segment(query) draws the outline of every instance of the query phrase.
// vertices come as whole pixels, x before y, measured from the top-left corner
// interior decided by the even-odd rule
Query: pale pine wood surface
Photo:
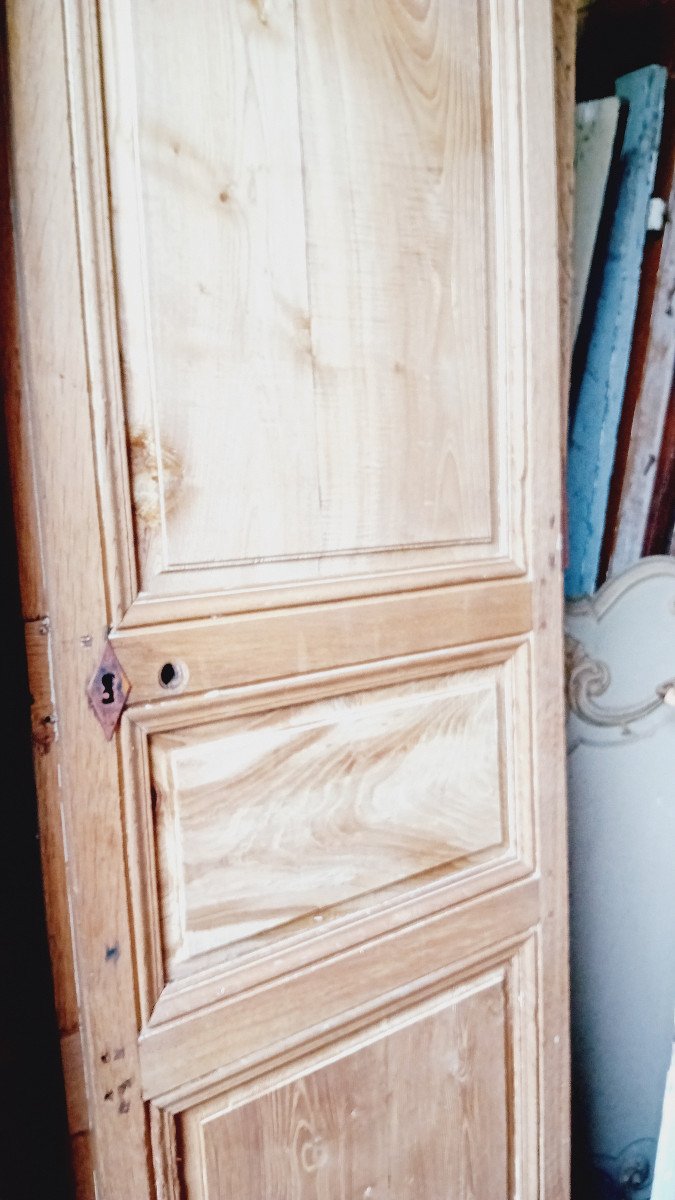
[[[523,17],[512,0],[457,6],[371,3],[357,29],[349,13],[298,4],[295,45],[285,36],[289,4],[237,2],[224,9],[204,0],[179,46],[180,14],[159,29],[149,5],[100,7],[67,0],[62,10],[33,0],[9,6],[25,377],[30,395],[54,637],[55,685],[89,1114],[94,1130],[97,1189],[108,1200],[205,1190],[196,1143],[180,1140],[205,1102],[227,1111],[241,1083],[264,1115],[291,1059],[307,1065],[316,1049],[335,1062],[345,1037],[390,1019],[385,1046],[403,1009],[471,977],[478,981],[507,961],[510,981],[500,1026],[507,1046],[485,1100],[510,1149],[507,1169],[477,1156],[476,1179],[491,1192],[557,1199],[566,1194],[565,830],[562,808],[558,370],[552,36],[549,5],[537,0]],[[274,685],[316,703],[319,672],[334,672],[330,695],[357,694],[351,671],[405,667],[406,657],[446,653],[471,651],[479,665],[520,637],[530,642],[532,679],[519,678],[507,715],[526,735],[505,751],[523,800],[515,821],[520,859],[478,871],[460,889],[440,878],[431,893],[407,875],[369,911],[275,948],[273,938],[233,966],[217,947],[206,968],[166,986],[156,952],[161,922],[147,746],[186,728],[203,755],[197,729],[222,717],[235,690],[249,686],[243,724],[264,723],[261,689]],[[310,490],[293,493],[296,443],[285,460],[269,430],[287,433],[266,402],[266,364],[278,353],[285,401],[307,374],[308,336],[291,314],[279,325],[271,305],[297,285],[276,272],[286,192],[266,188],[275,172],[297,170],[292,132],[283,164],[273,134],[296,121],[284,91],[292,55],[305,66],[297,123],[301,162],[310,144],[335,165],[335,188],[352,179],[331,227],[322,228],[319,205],[330,203],[327,163],[302,185],[309,307],[319,294],[322,345],[361,390],[341,393],[311,355],[313,404],[334,434],[334,456],[313,429],[313,467],[323,462],[333,533],[357,530],[352,555],[250,565],[231,576],[204,568],[155,575],[161,539],[132,523],[128,469],[140,512],[166,501],[165,528],[178,528],[190,501],[207,514],[197,535],[295,539]],[[210,271],[223,236],[233,265],[226,298],[218,273],[218,319],[235,294],[240,334],[227,351],[264,416],[269,467],[245,473],[246,456],[258,454],[239,395],[227,398],[241,431],[212,470],[207,452],[224,444],[212,389],[200,387],[200,349],[174,392],[171,372],[191,327],[172,297],[174,261],[183,263],[186,297],[192,262]],[[134,126],[136,95],[231,151],[229,165],[246,179],[262,154],[253,192],[231,194],[204,166],[154,130]],[[113,641],[132,680],[132,705],[119,738],[107,744],[86,704],[85,689],[111,625]],[[487,709],[472,716],[483,733],[460,767],[467,777],[489,765],[495,726]],[[235,145],[212,119],[230,81],[248,142]],[[410,546],[376,561],[363,553],[370,525],[382,538],[412,532]],[[168,67],[181,50],[191,88],[176,112]],[[173,442],[133,415],[153,400],[162,419],[182,431]],[[173,659],[185,666],[182,695],[162,692],[157,672]],[[468,1055],[478,1066],[498,1043],[497,1026],[486,1020],[485,1043]],[[200,307],[210,371],[221,344]],[[423,547],[452,515],[454,544]],[[391,102],[391,139],[383,138],[379,87]],[[164,57],[168,71],[145,92],[143,73]],[[289,200],[288,247],[294,269],[297,204]],[[466,1139],[480,1138],[482,1103],[466,1119]],[[380,1152],[367,1128],[353,1156]],[[216,208],[200,228],[192,218],[207,196]],[[274,111],[265,105],[267,77],[280,81]],[[354,295],[332,294],[325,281],[344,277]],[[159,254],[165,200],[174,225]],[[332,1086],[344,1100],[350,1076],[338,1068]],[[419,360],[429,354],[440,377],[426,381]],[[442,811],[434,819],[440,833],[462,813]],[[391,370],[391,344],[402,341],[401,371]],[[469,1173],[453,1180],[463,1200],[473,1186]],[[257,1186],[250,1162],[241,1164],[244,1186]],[[489,841],[494,808],[477,821]],[[44,85],[36,94],[27,83],[39,68]],[[213,76],[224,57],[232,68],[227,79]],[[200,242],[183,259],[182,234]],[[326,588],[290,585],[317,576]],[[159,189],[149,207],[142,183]],[[419,1063],[418,1087],[433,1064]],[[417,239],[428,249],[412,264]],[[454,430],[452,454],[441,435]]]
[[[75,1162],[82,1179],[82,1196],[91,1193],[95,1165],[98,1193],[106,1197],[148,1196],[147,1151],[137,1058],[138,1029],[133,1002],[133,971],[128,927],[122,829],[118,818],[119,776],[116,759],[94,737],[84,688],[99,659],[108,620],[90,416],[90,401],[80,293],[78,229],[74,207],[62,14],[47,0],[7,5],[11,98],[14,229],[21,312],[22,382],[28,413],[14,427],[22,439],[31,428],[41,529],[41,547],[51,628],[54,689],[59,725],[59,763],[52,759],[38,780],[42,805],[49,805],[67,840],[70,919],[60,935],[74,938],[89,1120],[96,1132],[93,1157],[84,1138],[79,1136]],[[124,1111],[117,1090],[129,1078]],[[31,487],[31,480],[22,476],[21,490]]]
[[[509,476],[522,459],[521,329],[511,303],[521,285],[519,176],[512,171],[518,143],[507,68],[493,72],[490,20],[482,5],[369,5],[360,11],[277,0],[188,16],[184,6],[129,6],[126,2],[105,13],[103,42],[111,167],[113,246],[119,294],[141,596],[179,596],[214,588],[269,587],[396,571],[468,575],[522,558],[521,509]],[[194,94],[193,73],[214,81],[202,96]],[[511,0],[503,0],[503,21],[512,21]],[[180,615],[193,615],[187,598]]]
[[[68,890],[60,782],[60,756],[57,740],[56,706],[51,674],[51,641],[43,547],[44,534],[38,491],[38,477],[30,407],[22,377],[19,347],[21,327],[11,202],[11,125],[7,77],[9,68],[3,28],[0,151],[0,240],[1,246],[0,295],[3,329],[0,337],[3,408],[9,452],[9,465],[20,577],[21,607],[25,625],[25,644],[31,704],[31,727],[47,934],[53,981],[53,998],[60,1041],[72,1159],[78,1200],[94,1200],[90,1115],[87,1107]]]
[[[318,475],[324,522],[324,549],[492,539],[491,424],[494,420],[494,351],[490,327],[494,266],[489,227],[493,225],[492,114],[484,13],[480,5],[367,4],[359,9],[305,0],[298,7],[299,82],[307,211],[307,246],[319,446]]]
[[[536,1163],[528,1163],[534,1174],[533,1195],[567,1198],[570,1189],[569,1076],[567,821],[562,686],[562,635],[563,605],[561,571],[563,564],[562,497],[559,476],[553,483],[544,470],[533,469],[529,492],[533,525],[532,571],[536,584],[533,599],[533,701],[536,715],[533,748],[533,772],[542,890],[537,992],[535,1000],[539,1049],[543,1066],[540,1107],[543,1134]],[[558,237],[564,235],[552,215],[559,200],[554,173],[536,174],[532,165],[545,163],[549,150],[554,114],[550,84],[551,57],[561,37],[553,37],[550,5],[530,10],[523,28],[524,72],[523,101],[530,115],[525,145],[525,221],[530,234],[527,240],[525,274],[530,283],[526,296],[527,368],[534,403],[529,411],[531,448],[555,475],[567,434],[560,409],[549,408],[544,398],[560,395],[561,378],[565,382],[565,355],[561,364],[560,347],[568,347],[568,326],[560,308],[560,284],[566,290],[557,270]],[[569,56],[570,26],[557,4],[554,8]],[[532,119],[536,109],[541,120]]]
[[[508,1002],[503,971],[492,971],[483,978],[403,1019],[383,1023],[376,1036],[353,1044],[342,1054],[292,1078],[224,1110],[219,1102],[206,1105],[187,1118],[186,1139],[190,1168],[186,1195],[214,1199],[230,1189],[242,1200],[257,1200],[265,1195],[287,1200],[321,1197],[344,1200],[357,1196],[397,1200],[458,1200],[466,1196],[496,1197],[508,1194],[510,1160],[508,1107],[512,1085],[507,1059]],[[419,1073],[420,1060],[430,1064],[423,1078]]]
[[[488,585],[480,584],[456,588],[444,588],[276,610],[269,613],[256,612],[198,621],[117,630],[111,633],[111,641],[133,685],[132,705],[165,699],[173,695],[201,692],[330,668],[514,637],[528,632],[532,618],[532,586],[524,580],[508,580]],[[168,690],[161,685],[160,671],[166,663],[174,663],[176,687]]]
[[[201,1098],[224,1097],[234,1081],[256,1077],[318,1045],[330,1046],[342,1031],[371,1026],[381,1017],[397,1010],[448,980],[459,982],[486,969],[528,943],[538,923],[542,892],[537,879],[527,878],[468,902],[444,909],[363,942],[356,942],[301,969],[279,975],[253,987],[239,986],[235,992],[173,1020],[169,1019],[144,1027],[139,1044],[145,1097],[169,1112],[185,1111]],[[532,1021],[541,996],[529,966],[528,979],[523,981],[523,1021]],[[541,1097],[531,1074],[527,1134],[534,1144],[540,1135],[536,1116]],[[525,1031],[531,1046],[538,1036],[533,1023]],[[520,1166],[529,1171],[531,1162]]]
[[[494,668],[433,681],[421,681],[151,737],[160,900],[168,971],[185,959],[445,863],[461,865],[480,850],[498,849],[507,836],[503,779],[506,769],[504,710],[499,677]]]
[[[176,1018],[269,978],[270,969],[288,972],[321,959],[328,948],[339,950],[485,892],[488,874],[495,888],[520,879],[531,873],[533,860],[530,721],[526,687],[530,669],[529,646],[517,639],[478,647],[436,652],[210,692],[132,708],[123,723],[124,756],[134,766],[126,797],[130,861],[139,865],[131,875],[144,1019],[155,1025]],[[250,730],[274,717],[278,734],[290,744],[283,710],[297,714],[319,711],[344,714],[379,689],[390,698],[398,686],[444,678],[452,691],[460,687],[468,672],[496,687],[500,715],[497,729],[503,838],[502,845],[480,851],[448,868],[446,864],[362,895],[348,896],[322,912],[232,946],[232,953],[215,941],[211,964],[220,966],[216,975],[200,969],[210,965],[206,956],[187,962],[173,983],[167,983],[158,894],[161,879],[166,892],[168,871],[155,852],[168,847],[172,854],[168,873],[182,878],[180,820],[165,819],[173,805],[164,806],[161,787],[153,784],[152,748],[158,734],[160,745],[184,748],[188,765],[201,762],[197,728],[202,726],[206,752],[210,730],[234,726],[233,718],[247,717],[237,727]],[[289,801],[290,813],[301,814],[303,792],[312,787],[311,776]],[[230,838],[233,826],[224,818],[217,829],[220,836]],[[181,912],[180,890],[172,890],[174,915]],[[220,861],[221,885],[227,887],[227,862]],[[358,843],[343,866],[360,861]],[[415,803],[416,783],[411,779],[407,804]],[[377,771],[395,770],[395,754],[390,764],[384,761]],[[350,750],[350,763],[355,762],[358,741]],[[346,801],[350,789],[344,780],[341,792]],[[227,768],[226,756],[220,759],[221,774]],[[370,805],[367,781],[363,800]],[[165,753],[162,765],[168,768],[171,760]],[[246,822],[247,805],[238,815]],[[227,813],[227,791],[222,795]]]
[[[576,73],[576,0],[553,0],[552,9],[554,52],[557,190],[558,290],[559,295],[561,427],[565,432],[567,427],[572,341],[572,253],[574,214],[574,108]],[[563,439],[563,478],[564,472],[565,439]]]

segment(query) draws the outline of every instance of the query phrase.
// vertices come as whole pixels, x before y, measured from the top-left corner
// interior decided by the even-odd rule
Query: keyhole
[[[101,683],[104,693],[102,701],[103,704],[108,705],[113,704],[115,699],[113,689],[115,677],[114,673],[109,672],[102,675]]]

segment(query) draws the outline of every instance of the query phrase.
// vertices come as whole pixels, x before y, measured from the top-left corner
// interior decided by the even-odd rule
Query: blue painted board
[[[662,124],[667,73],[665,68],[651,65],[617,79],[616,94],[630,105],[621,154],[621,180],[583,377],[573,421],[568,458],[569,563],[565,579],[567,597],[593,593],[596,585],[610,483],[632,339],[646,231],[647,213],[654,181]]]

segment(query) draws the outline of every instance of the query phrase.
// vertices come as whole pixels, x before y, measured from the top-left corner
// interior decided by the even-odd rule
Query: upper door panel
[[[105,96],[115,275],[139,590],[145,598],[234,592],[240,606],[242,589],[278,594],[278,588],[336,595],[519,571],[525,565],[522,497],[523,441],[522,227],[518,61],[512,0],[344,0],[234,0],[221,4],[122,0],[103,7]]]

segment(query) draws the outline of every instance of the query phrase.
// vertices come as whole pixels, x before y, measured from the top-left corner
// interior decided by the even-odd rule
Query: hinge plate
[[[111,740],[117,727],[131,690],[131,685],[110,643],[107,642],[99,666],[90,681],[87,690],[90,705],[102,728],[107,740]]]

